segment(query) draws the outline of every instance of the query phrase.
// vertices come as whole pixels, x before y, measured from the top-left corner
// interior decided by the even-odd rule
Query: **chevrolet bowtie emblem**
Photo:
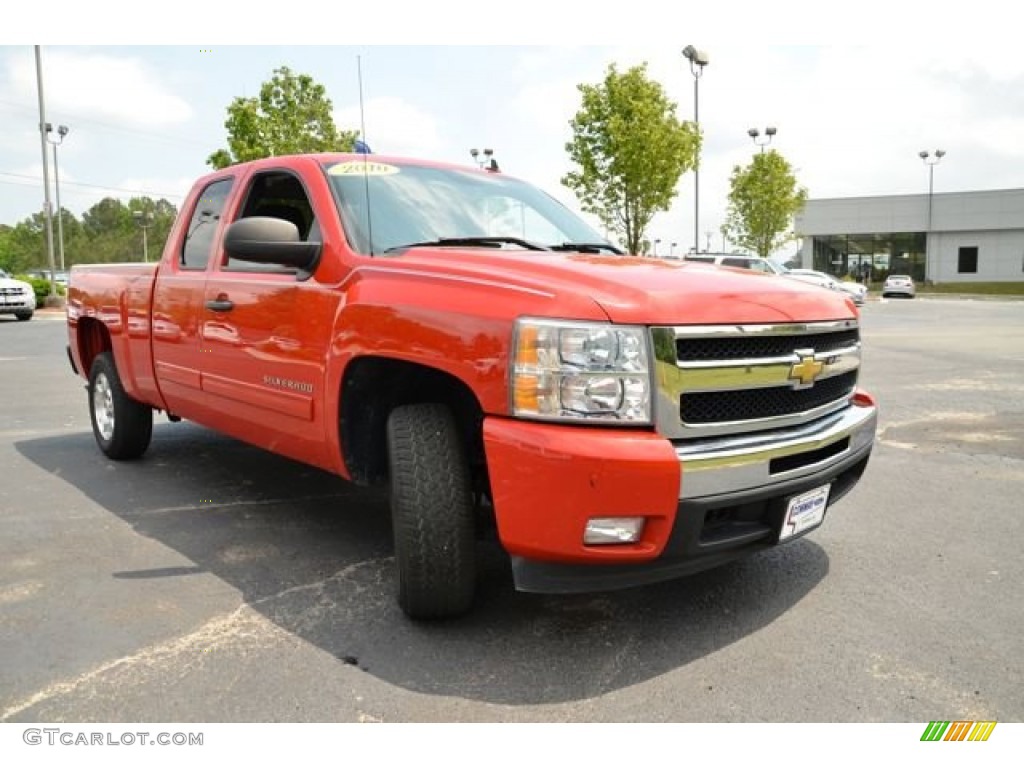
[[[799,356],[799,361],[791,366],[788,378],[797,382],[793,387],[799,389],[811,386],[825,367],[825,363],[815,359],[813,350],[799,350],[795,353]]]

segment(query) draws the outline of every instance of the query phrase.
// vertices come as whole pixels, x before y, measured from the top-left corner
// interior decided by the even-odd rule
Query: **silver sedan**
[[[882,298],[892,295],[900,295],[912,298],[916,297],[916,287],[912,278],[907,275],[889,275],[884,282],[882,289]]]

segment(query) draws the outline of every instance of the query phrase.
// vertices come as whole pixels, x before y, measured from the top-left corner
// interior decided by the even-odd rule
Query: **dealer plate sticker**
[[[789,499],[779,538],[783,541],[805,531],[818,526],[822,523],[827,505],[831,485],[826,485]]]

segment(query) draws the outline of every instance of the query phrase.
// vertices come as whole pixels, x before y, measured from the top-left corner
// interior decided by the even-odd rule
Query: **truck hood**
[[[387,260],[395,265],[459,279],[477,279],[518,289],[549,292],[558,304],[571,296],[585,296],[596,302],[612,322],[649,325],[705,324],[752,324],[847,319],[858,316],[852,301],[840,293],[784,277],[690,262],[624,256],[461,248],[418,248]]]

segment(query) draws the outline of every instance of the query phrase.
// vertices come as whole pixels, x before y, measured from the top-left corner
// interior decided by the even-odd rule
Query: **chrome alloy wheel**
[[[113,437],[115,422],[113,395],[109,379],[104,373],[100,373],[95,380],[93,398],[93,408],[96,426],[103,440],[110,441]]]

